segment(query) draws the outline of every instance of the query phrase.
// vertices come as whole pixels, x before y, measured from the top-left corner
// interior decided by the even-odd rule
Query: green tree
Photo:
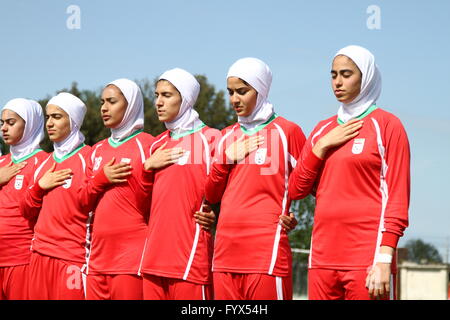
[[[293,201],[291,205],[291,213],[293,211],[298,222],[298,224],[294,230],[290,232],[289,237],[291,247],[298,249],[309,250],[310,246],[312,231],[314,217],[315,203],[315,197],[308,195],[307,197],[301,200]],[[307,296],[307,284],[308,262],[309,255],[304,253],[293,252],[293,261],[292,265],[293,271],[293,289],[295,294],[302,296]]]
[[[293,201],[291,207],[291,212],[294,212],[296,218],[298,222],[298,224],[294,230],[289,234],[290,243],[293,248],[304,249],[309,249],[310,245],[312,230],[314,216],[315,204],[315,197],[309,194],[306,198],[299,200]]]
[[[443,263],[443,260],[437,249],[434,245],[427,243],[420,239],[412,239],[407,242],[405,246],[408,251],[408,260],[420,264],[424,264]]]

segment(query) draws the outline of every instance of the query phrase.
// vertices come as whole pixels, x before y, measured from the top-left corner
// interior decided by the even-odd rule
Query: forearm
[[[289,194],[290,198],[296,200],[304,198],[312,191],[313,187],[316,182],[318,173],[324,161],[318,157],[312,150],[306,150],[305,155],[298,162],[296,167],[291,174],[289,178]]]
[[[110,183],[103,170],[99,170],[95,176],[91,178],[85,177],[85,183],[79,188],[78,193],[78,200],[81,208],[85,211],[92,211],[96,204],[97,200],[100,195],[106,191]]]
[[[225,164],[218,164],[217,162],[212,165],[210,174],[207,179],[205,187],[205,197],[208,202],[212,204],[217,203],[221,200],[227,184],[228,178],[229,173],[231,165]]]
[[[39,214],[40,210],[42,206],[43,199],[45,192],[44,190],[40,188],[39,184],[36,182],[33,186],[26,191],[24,195],[21,199],[19,204],[20,210],[22,214],[26,219],[30,220],[34,220]]]

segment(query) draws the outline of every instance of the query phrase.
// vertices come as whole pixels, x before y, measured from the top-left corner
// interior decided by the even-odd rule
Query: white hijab
[[[182,102],[177,116],[173,121],[164,123],[167,129],[176,134],[180,134],[195,129],[204,123],[199,119],[199,115],[193,107],[197,100],[200,90],[200,85],[194,76],[188,72],[180,68],[174,68],[163,73],[159,78],[159,80],[167,80],[178,90],[182,98]]]
[[[54,154],[56,158],[60,159],[69,154],[84,142],[85,138],[80,130],[87,110],[85,104],[77,97],[69,93],[62,92],[49,100],[47,106],[51,104],[57,106],[66,112],[69,116],[71,132],[67,138],[60,142],[56,142],[53,144],[54,148]]]
[[[131,135],[134,131],[144,128],[144,105],[142,92],[137,84],[131,80],[122,78],[109,83],[108,85],[114,85],[119,88],[126,99],[128,103],[124,116],[120,124],[115,128],[111,128],[111,140],[117,143]]]
[[[382,82],[379,70],[375,62],[375,58],[372,53],[363,47],[352,45],[339,50],[335,56],[342,55],[346,56],[352,60],[358,67],[362,74],[361,89],[360,94],[350,103],[341,105],[338,111],[338,118],[345,123],[352,119],[357,117],[363,113],[374,104],[375,104],[381,93]]]
[[[44,136],[43,126],[44,128],[44,118],[41,105],[37,101],[20,98],[16,98],[9,101],[2,110],[8,109],[18,114],[25,122],[25,128],[21,139],[16,145],[11,145],[10,149],[12,157],[16,160],[18,160],[32,153],[36,150],[40,148],[39,144],[42,140]]]
[[[250,130],[267,121],[274,113],[274,107],[268,100],[268,96],[272,80],[272,73],[269,67],[262,61],[256,58],[242,58],[235,62],[230,68],[228,72],[227,78],[232,77],[237,77],[245,81],[253,87],[258,92],[256,105],[251,115],[244,117],[238,116],[238,122],[247,129]]]

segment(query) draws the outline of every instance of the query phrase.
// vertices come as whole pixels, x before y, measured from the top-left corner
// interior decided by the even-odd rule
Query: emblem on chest
[[[180,165],[186,165],[188,162],[190,155],[191,151],[187,150],[189,151],[185,151],[183,155],[179,158],[177,164]]]
[[[70,188],[70,187],[72,183],[72,177],[68,178],[70,179],[66,179],[64,182],[66,183],[63,185],[61,186],[66,189]]]
[[[99,157],[95,157],[94,162],[93,171],[94,171],[98,170],[102,161],[102,157],[101,156]]]
[[[359,138],[354,140],[352,148],[352,153],[355,154],[361,154],[364,148],[365,140],[365,138]]]
[[[21,190],[23,185],[24,177],[24,175],[16,175],[15,182],[14,186],[16,190]]]
[[[267,154],[267,148],[260,148],[256,150],[255,155],[255,164],[260,165],[264,164],[266,160]]]

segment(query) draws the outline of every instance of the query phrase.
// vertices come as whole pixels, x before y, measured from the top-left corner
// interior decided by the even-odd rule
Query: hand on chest
[[[362,129],[356,137],[343,144],[342,145],[332,149],[326,155],[327,160],[337,161],[356,162],[360,164],[374,164],[380,162],[380,155],[378,141],[376,132],[371,126],[367,126]]]

